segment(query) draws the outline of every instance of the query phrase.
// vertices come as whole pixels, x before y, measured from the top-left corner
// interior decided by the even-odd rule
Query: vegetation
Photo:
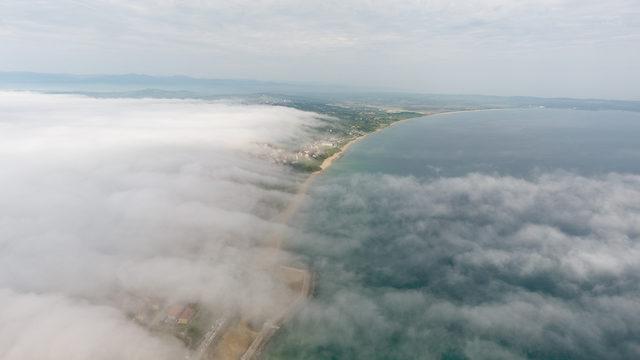
[[[325,159],[339,152],[344,144],[353,139],[387,126],[397,121],[424,115],[422,113],[406,111],[392,112],[372,107],[360,105],[353,106],[343,105],[333,105],[310,101],[295,101],[282,104],[300,110],[313,112],[329,116],[338,120],[328,122],[318,130],[324,137],[336,140],[333,146],[316,149],[314,153],[302,159],[289,163],[295,170],[305,172],[312,172],[320,170],[320,166]]]
[[[306,160],[296,161],[291,163],[292,168],[298,171],[305,172],[312,172],[319,171],[321,168],[321,161],[319,161],[314,159],[312,160]]]
[[[342,131],[345,134],[352,134],[353,132],[368,133],[389,125],[397,121],[415,117],[422,116],[422,113],[406,111],[396,112],[391,112],[381,109],[360,105],[353,106],[341,105],[334,105],[312,102],[292,102],[285,105],[306,111],[309,111],[331,116],[341,120],[341,126],[337,126],[331,129],[338,132]]]

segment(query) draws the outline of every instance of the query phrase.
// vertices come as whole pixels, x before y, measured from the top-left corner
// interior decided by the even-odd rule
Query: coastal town
[[[122,306],[130,310],[128,314],[131,320],[157,334],[179,339],[189,351],[188,360],[237,359],[248,360],[258,358],[270,339],[280,327],[312,293],[312,274],[302,265],[281,264],[266,270],[272,273],[275,279],[285,285],[293,295],[285,300],[276,312],[259,316],[243,314],[236,309],[226,308],[213,309],[194,300],[177,302],[150,296],[139,296],[131,294],[121,297]],[[326,127],[319,132],[317,138],[294,149],[279,148],[271,144],[262,144],[260,156],[269,161],[290,167],[297,171],[317,173],[328,159],[337,155],[353,141],[371,132],[389,125],[399,120],[422,115],[418,113],[402,112],[390,112],[378,109],[359,107],[352,108],[329,105],[289,103],[287,105],[311,111],[321,112],[328,119]],[[286,223],[301,203],[302,197],[297,196],[278,219],[279,222]],[[276,250],[282,246],[284,234],[274,233],[269,236],[266,245]],[[316,174],[311,174],[298,191],[299,195],[303,193]]]
[[[317,138],[307,143],[299,144],[299,148],[289,149],[276,147],[271,144],[262,144],[262,156],[267,158],[272,162],[289,166],[298,171],[305,172],[314,172],[320,170],[323,161],[341,151],[346,144],[367,134],[388,126],[398,121],[425,115],[424,113],[399,109],[387,109],[358,104],[327,104],[309,101],[267,98],[269,99],[259,99],[261,103],[291,107],[296,109],[318,113],[326,117],[324,126],[317,133]]]
[[[189,351],[188,360],[237,359],[250,360],[258,357],[270,338],[295,311],[306,298],[311,295],[312,287],[310,274],[306,269],[282,265],[272,270],[276,279],[283,282],[290,289],[293,296],[281,304],[278,311],[272,314],[264,314],[258,318],[248,316],[232,309],[211,309],[194,302],[169,302],[163,299],[146,296],[140,297],[130,294],[124,297],[126,304],[121,304],[130,308],[129,316],[131,320],[157,334],[167,336],[172,336],[180,340]]]

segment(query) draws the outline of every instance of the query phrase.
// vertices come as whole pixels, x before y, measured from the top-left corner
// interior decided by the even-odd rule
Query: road
[[[229,316],[225,314],[212,325],[205,335],[198,348],[191,356],[186,359],[193,360],[200,360],[204,359],[204,356],[211,345],[216,339],[218,337],[222,335],[226,326],[229,322]]]
[[[309,271],[305,269],[295,268],[286,266],[282,266],[283,269],[298,272],[302,278],[302,285],[299,293],[295,300],[281,312],[268,321],[266,321],[257,337],[254,340],[250,346],[240,359],[243,360],[252,360],[257,359],[266,344],[280,327],[280,326],[290,318],[301,305],[311,294],[312,285],[311,282],[311,275]]]

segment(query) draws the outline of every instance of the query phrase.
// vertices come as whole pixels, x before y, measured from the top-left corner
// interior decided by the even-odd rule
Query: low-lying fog
[[[173,337],[154,334],[127,318],[129,300],[141,297],[155,297],[171,302],[197,302],[214,309],[233,309],[248,314],[266,314],[290,291],[265,270],[271,262],[283,261],[284,254],[273,256],[275,251],[261,241],[280,224],[270,221],[287,202],[301,177],[265,157],[265,143],[285,148],[305,140],[319,121],[318,115],[281,107],[245,105],[234,103],[146,99],[96,99],[80,96],[3,91],[0,95],[0,335],[0,358],[5,360],[56,359],[175,359],[183,357],[184,345]]]
[[[314,189],[310,206],[300,215],[305,222],[297,239],[299,251],[307,254],[318,279],[316,297],[274,344],[270,358],[316,359],[631,359],[640,357],[640,176],[615,174],[587,177],[564,172],[554,172],[527,179],[480,174],[425,180],[412,177],[366,174],[331,177]]]
[[[608,173],[590,176],[556,170],[527,178],[475,173],[445,178],[418,179],[413,177],[366,174],[327,177],[312,188],[310,204],[300,213],[295,231],[273,220],[290,201],[304,176],[270,160],[272,149],[292,149],[317,135],[314,129],[324,123],[319,115],[281,107],[181,100],[133,99],[95,99],[82,96],[0,92],[0,324],[0,358],[4,360],[183,359],[187,348],[176,337],[151,331],[130,318],[137,299],[151,297],[169,303],[194,302],[218,312],[234,311],[256,319],[275,312],[293,293],[269,271],[271,265],[286,263],[303,254],[312,266],[317,280],[317,295],[281,333],[269,350],[272,358],[461,359],[637,358],[640,353],[640,175]],[[276,251],[267,239],[272,232],[295,234],[289,240],[299,255]]]

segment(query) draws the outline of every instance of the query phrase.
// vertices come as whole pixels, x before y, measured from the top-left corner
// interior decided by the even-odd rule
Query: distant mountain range
[[[50,91],[131,91],[147,89],[152,89],[176,91],[190,91],[202,94],[216,95],[225,94],[247,94],[281,92],[286,93],[299,93],[323,91],[329,92],[340,91],[353,91],[348,87],[306,83],[280,82],[236,79],[208,79],[185,76],[154,76],[139,74],[94,75],[58,74],[23,72],[0,72],[0,88],[5,89],[39,90]]]
[[[383,107],[395,107],[413,111],[429,111],[446,108],[454,109],[475,108],[535,107],[566,108],[593,110],[608,109],[634,111],[640,111],[640,101],[558,98],[550,98],[515,96],[457,95],[426,94],[394,91],[373,90],[367,88],[308,83],[281,82],[235,79],[208,79],[183,76],[154,76],[138,74],[104,75],[86,75],[21,72],[0,72],[0,89],[43,91],[48,92],[77,93],[98,97],[122,97],[185,98],[208,99],[231,97],[240,97],[270,103],[285,103],[289,101],[308,101],[324,103],[343,103],[369,105]]]

